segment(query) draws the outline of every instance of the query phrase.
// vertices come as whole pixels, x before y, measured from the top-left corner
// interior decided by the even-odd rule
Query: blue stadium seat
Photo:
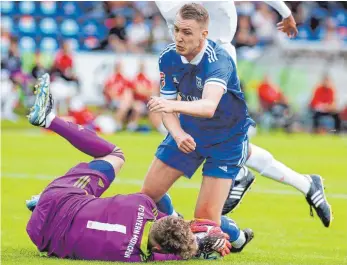
[[[337,9],[332,12],[332,15],[335,19],[339,27],[340,26],[347,26],[347,10],[343,9]]]
[[[11,17],[7,16],[2,16],[1,19],[1,27],[5,30],[9,32],[12,32],[13,30],[13,21]]]
[[[54,19],[50,17],[46,17],[42,19],[39,24],[40,32],[43,34],[41,35],[50,36],[57,36],[58,34],[58,27],[56,22],[55,19]]]
[[[316,28],[315,32],[315,36],[317,40],[323,40],[326,33],[326,31],[325,26],[318,26],[320,27]]]
[[[26,15],[32,15],[34,14],[36,10],[36,6],[34,2],[32,1],[22,1],[17,4],[19,4],[18,8],[21,14]]]
[[[18,28],[19,32],[24,34],[27,35],[35,35],[36,33],[36,22],[34,18],[35,17],[29,16],[23,16],[19,18],[18,24]]]
[[[327,18],[329,14],[327,10],[323,8],[318,7],[314,9],[311,12],[311,17],[314,17],[318,19],[323,19]]]
[[[16,2],[12,1],[1,1],[1,15],[11,15],[16,13],[17,11],[18,13],[17,9]]]
[[[51,1],[43,1],[41,2],[40,3],[40,13],[45,16],[57,16],[57,2]]]
[[[8,52],[10,44],[10,39],[8,37],[2,36],[1,37],[1,42],[0,49],[2,57],[3,59],[8,53]]]
[[[95,20],[90,20],[85,22],[81,25],[81,29],[83,33],[83,36],[94,36],[98,38],[104,38],[107,36],[108,32],[108,31],[105,25]]]
[[[97,46],[98,46],[99,42],[99,41],[96,37],[92,36],[88,37],[87,37],[83,39],[83,44],[82,42],[81,48],[83,48],[85,50],[89,50]]]
[[[75,20],[71,19],[65,19],[60,25],[60,31],[63,36],[68,37],[77,37],[79,34],[80,29],[79,26]]]
[[[298,27],[298,34],[296,38],[298,40],[315,40],[314,34],[311,29],[310,26],[304,24],[299,26]]]
[[[69,17],[73,17],[78,18],[80,17],[82,13],[80,8],[77,2],[70,1],[66,1],[61,3],[61,10],[63,11],[63,15]]]
[[[59,46],[57,40],[53,38],[49,37],[45,37],[41,39],[40,46],[40,50],[44,52],[53,52],[57,51],[57,50]]]
[[[22,52],[35,52],[36,48],[36,44],[35,40],[32,37],[26,36],[22,37],[21,36],[19,43],[19,47]]]

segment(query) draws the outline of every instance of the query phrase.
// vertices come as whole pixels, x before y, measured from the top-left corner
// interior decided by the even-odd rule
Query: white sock
[[[301,192],[305,195],[307,194],[310,188],[311,184],[310,178],[302,174],[297,173],[282,163],[274,159],[272,155],[267,151],[259,147],[252,144],[251,149],[251,154],[249,158],[246,163],[246,166],[250,167],[264,176],[285,184],[289,185],[295,188]]]
[[[51,123],[56,116],[53,112],[51,112],[47,115],[46,119],[45,128],[50,128],[48,127],[52,124]]]
[[[248,174],[248,170],[247,168],[243,166],[242,168],[241,166],[241,168],[235,179],[235,180],[239,180],[241,179]]]
[[[238,239],[232,242],[231,243],[232,246],[236,248],[238,248],[242,247],[242,246],[246,241],[245,235],[243,231],[241,229]]]
[[[173,211],[170,215],[171,216],[178,217],[178,213],[174,210]]]

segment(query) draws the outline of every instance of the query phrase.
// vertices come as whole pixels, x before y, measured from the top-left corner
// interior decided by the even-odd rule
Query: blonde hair
[[[202,5],[195,3],[189,3],[191,4],[186,4],[181,7],[179,11],[179,15],[180,15],[182,19],[186,19],[187,20],[189,19],[197,21],[200,25],[201,24],[205,26],[208,26],[209,20],[209,16],[208,12]]]
[[[154,223],[151,230],[151,236],[155,241],[161,248],[161,249],[167,253],[178,255],[184,259],[188,259],[196,255],[197,251],[197,244],[194,236],[190,228],[190,224],[183,219],[179,217],[167,216]]]

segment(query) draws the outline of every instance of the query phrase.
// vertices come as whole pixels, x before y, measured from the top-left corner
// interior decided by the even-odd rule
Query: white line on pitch
[[[1,172],[2,177],[19,178],[29,179],[32,178],[43,180],[52,180],[58,176],[53,176],[37,174],[14,173],[7,173]],[[277,190],[258,188],[254,187],[251,192],[263,194],[289,195],[290,196],[303,196],[299,192],[283,190]],[[142,186],[143,182],[142,180],[134,179],[130,179],[116,178],[115,181],[116,183],[123,184],[131,185]],[[196,189],[200,188],[200,183],[189,183],[183,182],[181,183],[179,182],[174,185],[177,188],[192,189]],[[347,199],[347,194],[339,193],[327,193],[327,197],[331,198],[340,199]]]

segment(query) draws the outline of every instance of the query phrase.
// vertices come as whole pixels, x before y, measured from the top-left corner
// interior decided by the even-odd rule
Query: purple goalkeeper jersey
[[[64,258],[134,262],[138,262],[150,260],[176,260],[181,258],[173,255],[153,254],[148,249],[148,235],[153,222],[164,215],[158,212],[156,205],[148,196],[140,193],[125,195],[118,195],[107,198],[98,198],[109,186],[109,181],[102,173],[88,168],[88,164],[82,163],[72,169],[65,175],[53,181],[43,192],[27,226],[27,231],[31,239],[41,252],[46,252],[50,256],[56,256]]]

